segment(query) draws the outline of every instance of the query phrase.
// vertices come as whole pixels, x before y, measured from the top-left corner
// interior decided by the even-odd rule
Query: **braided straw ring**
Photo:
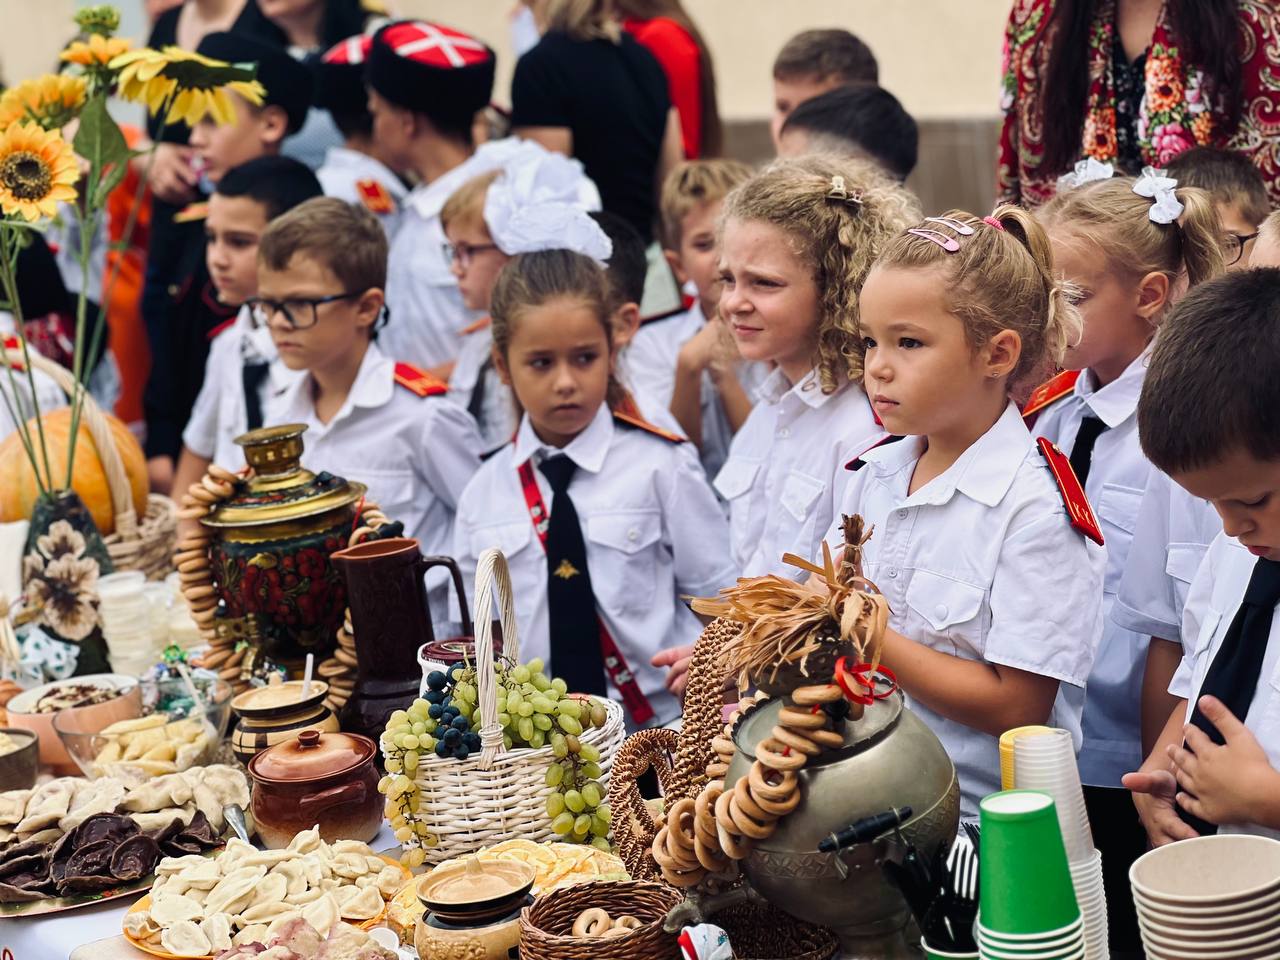
[[[757,760],[752,766],[748,775],[748,781],[756,801],[770,800],[776,803],[787,800],[798,785],[798,780],[794,773],[770,770]],[[779,773],[781,777],[774,783],[772,778]]]
[[[772,769],[782,772],[794,772],[803,768],[806,762],[806,756],[801,753],[793,753],[789,755],[785,752],[787,748],[771,736],[757,745],[756,751],[759,762]]]
[[[818,756],[821,752],[821,747],[802,733],[794,731],[782,725],[776,725],[772,730],[772,737],[784,745],[809,757]]]

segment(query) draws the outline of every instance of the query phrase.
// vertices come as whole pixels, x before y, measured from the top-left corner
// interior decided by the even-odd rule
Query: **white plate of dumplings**
[[[216,858],[193,856],[161,859],[150,893],[131,908],[123,921],[124,934],[137,948],[161,958],[208,958],[247,942],[268,942],[283,925],[300,916],[325,937],[345,923],[368,929],[382,919],[386,904],[412,875],[393,859],[378,856],[364,843],[347,839],[326,844],[315,827],[297,834],[287,849],[262,851],[236,838],[231,839]]]

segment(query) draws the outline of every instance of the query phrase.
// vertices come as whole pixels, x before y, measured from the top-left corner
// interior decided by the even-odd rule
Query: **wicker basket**
[[[676,934],[665,933],[663,925],[668,913],[682,901],[681,894],[665,884],[640,881],[594,882],[567,887],[544,894],[523,910],[521,915],[519,954],[522,960],[673,960],[681,955]],[[630,934],[611,939],[575,937],[571,935],[572,925],[583,910],[601,907],[613,917],[632,915],[644,924]]]
[[[827,928],[804,923],[777,908],[770,905],[761,906],[754,903],[744,903],[732,906],[710,917],[709,922],[724,929],[739,960],[826,960],[839,955],[840,945],[838,937]]]
[[[414,778],[421,792],[417,818],[426,822],[440,843],[425,850],[428,864],[476,852],[479,848],[516,838],[538,842],[555,837],[544,807],[549,789],[545,783],[546,771],[554,756],[550,747],[505,749],[497,720],[497,680],[493,666],[493,592],[497,590],[505,655],[518,662],[519,650],[510,578],[505,556],[496,549],[486,550],[479,559],[474,596],[479,724],[482,749],[477,758],[463,761],[431,755],[421,758]],[[579,740],[595,745],[601,753],[602,780],[605,784],[625,734],[622,706],[606,700],[606,725],[585,731]]]
[[[89,432],[101,462],[111,495],[115,520],[115,531],[104,540],[115,570],[142,571],[150,580],[161,580],[172,568],[172,555],[176,541],[177,525],[176,506],[172,500],[159,494],[148,494],[146,515],[139,520],[134,509],[130,485],[108,424],[93,396],[85,390],[81,420]],[[33,351],[29,351],[33,367],[49,375],[70,396],[74,396],[75,382],[73,374],[58,364]],[[18,365],[24,362],[22,351],[11,347],[4,353],[8,363]]]

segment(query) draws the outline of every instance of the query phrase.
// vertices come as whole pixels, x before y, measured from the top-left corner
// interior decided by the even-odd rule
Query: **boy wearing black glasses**
[[[1224,258],[1229,270],[1240,270],[1250,266],[1252,249],[1259,235],[1259,227],[1271,210],[1265,184],[1260,173],[1249,158],[1235,151],[1211,147],[1196,147],[1177,156],[1168,163],[1168,176],[1175,178],[1181,185],[1201,188],[1210,194],[1222,225]]]
[[[248,303],[256,323],[269,331],[283,365],[306,374],[269,401],[266,424],[299,423],[306,424],[304,463],[313,472],[327,471],[366,484],[369,496],[390,518],[404,522],[406,536],[417,538],[425,555],[450,553],[457,498],[479,465],[480,439],[472,416],[446,396],[448,386],[415,366],[386,357],[375,341],[380,326],[389,319],[384,303],[387,263],[387,237],[375,217],[363,208],[325,197],[312,199],[272,222],[259,243],[258,296]],[[446,601],[444,582],[427,579],[432,608],[442,620]]]

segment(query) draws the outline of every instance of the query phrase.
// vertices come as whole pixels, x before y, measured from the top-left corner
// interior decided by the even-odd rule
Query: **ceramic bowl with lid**
[[[294,738],[304,729],[313,729],[325,734],[339,731],[339,721],[324,703],[329,691],[329,684],[313,679],[310,692],[304,697],[305,681],[294,681],[249,689],[234,698],[230,706],[238,718],[230,739],[236,758],[246,765],[264,749]]]
[[[296,834],[317,825],[323,839],[331,843],[342,838],[370,842],[381,827],[383,799],[377,790],[379,775],[374,763],[377,747],[371,739],[354,734],[326,733],[307,728],[293,738],[266,749],[252,759],[247,767],[253,780],[252,810],[260,839],[268,849],[286,848]]]

